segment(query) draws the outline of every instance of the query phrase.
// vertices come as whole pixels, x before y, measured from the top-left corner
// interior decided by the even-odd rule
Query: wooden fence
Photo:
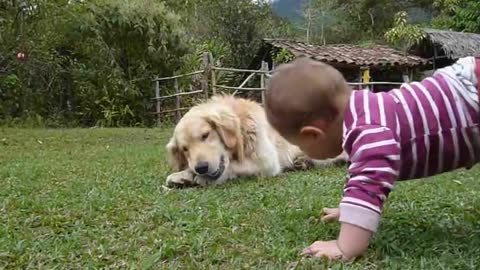
[[[171,113],[175,113],[175,121],[178,122],[182,116],[182,112],[191,108],[189,107],[182,107],[181,102],[181,96],[200,95],[205,99],[208,99],[208,97],[224,91],[221,90],[234,90],[233,95],[236,95],[240,91],[261,91],[262,103],[264,102],[264,90],[266,89],[267,75],[269,74],[268,65],[266,62],[262,62],[262,67],[258,70],[239,69],[231,68],[215,67],[212,54],[204,53],[203,58],[202,69],[191,73],[154,79],[155,85],[155,97],[152,99],[156,101],[156,110],[157,120],[160,124],[163,115]],[[216,71],[243,73],[250,73],[239,86],[230,86],[217,84]],[[200,89],[184,92],[179,86],[179,79],[197,76],[201,76],[201,85]],[[175,93],[167,95],[162,95],[161,90],[161,84],[167,81],[173,81],[174,85]],[[162,101],[175,98],[175,108],[168,110],[162,110]],[[246,87],[247,83],[255,77],[255,75],[260,75],[260,83],[259,87]]]
[[[152,99],[156,101],[156,113],[158,124],[163,120],[162,115],[173,113],[175,114],[175,121],[178,122],[182,116],[182,112],[190,109],[192,107],[182,107],[182,96],[200,95],[205,100],[211,96],[223,92],[222,90],[234,90],[233,95],[236,95],[240,91],[252,91],[261,92],[261,99],[264,104],[266,85],[271,75],[271,71],[269,71],[267,62],[262,62],[260,70],[255,70],[215,67],[212,55],[204,52],[203,56],[202,69],[194,72],[169,77],[157,78],[153,80],[155,84],[155,97]],[[239,86],[230,86],[217,84],[216,71],[243,73],[249,74]],[[200,82],[201,88],[185,92],[179,87],[179,79],[190,78],[193,76],[201,76]],[[385,85],[400,85],[404,82],[349,82],[348,84],[352,86],[358,86],[362,87],[366,86]],[[173,81],[174,85],[175,93],[167,95],[162,95],[161,90],[161,84],[168,81]],[[175,99],[175,109],[162,110],[162,101]],[[253,79],[256,75],[260,75],[260,83],[259,87],[246,87],[247,83]]]

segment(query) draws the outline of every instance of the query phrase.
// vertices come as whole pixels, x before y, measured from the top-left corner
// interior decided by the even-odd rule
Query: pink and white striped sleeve
[[[350,158],[349,175],[348,181],[345,185],[343,198],[340,204],[340,222],[352,224],[373,232],[377,230],[384,201],[385,201],[399,175],[400,163],[400,145],[393,131],[386,127],[373,125],[366,125],[351,129],[346,135],[344,143],[344,148]]]

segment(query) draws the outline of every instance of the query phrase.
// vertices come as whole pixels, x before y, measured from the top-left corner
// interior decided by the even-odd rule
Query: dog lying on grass
[[[228,180],[243,176],[275,176],[287,170],[303,170],[344,163],[347,157],[343,154],[335,158],[326,160],[314,160],[307,157],[298,147],[291,144],[281,137],[268,123],[263,107],[251,100],[229,96],[215,96],[206,102],[195,106],[186,113],[176,126],[172,136],[166,147],[171,165],[175,171],[167,177],[166,183],[168,187],[206,186],[212,184],[222,184]]]

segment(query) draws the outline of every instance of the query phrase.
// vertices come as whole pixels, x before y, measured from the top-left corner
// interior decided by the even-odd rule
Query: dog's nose
[[[209,166],[208,162],[200,161],[202,162],[197,163],[194,169],[196,173],[202,175],[208,173]]]

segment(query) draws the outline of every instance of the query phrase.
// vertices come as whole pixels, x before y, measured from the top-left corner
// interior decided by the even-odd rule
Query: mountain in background
[[[272,4],[273,8],[278,15],[286,18],[293,22],[297,22],[302,20],[302,15],[301,15],[303,3],[308,0],[275,0]]]
[[[297,23],[303,21],[302,15],[302,8],[304,4],[307,0],[273,0],[272,5],[274,10],[278,15],[288,19],[292,22]],[[434,14],[434,8],[416,8],[414,7],[407,10],[409,14],[410,18],[410,22],[415,23],[422,23],[429,22],[432,18]]]

